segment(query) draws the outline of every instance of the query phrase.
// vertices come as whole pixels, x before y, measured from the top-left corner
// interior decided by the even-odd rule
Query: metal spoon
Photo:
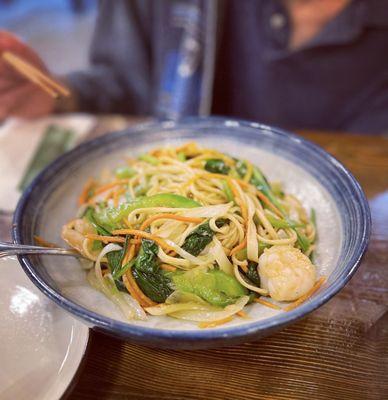
[[[29,245],[23,245],[4,242],[0,242],[0,258],[16,255],[27,254],[53,255],[70,256],[84,258],[82,255],[74,250],[62,248],[53,248],[37,246]]]

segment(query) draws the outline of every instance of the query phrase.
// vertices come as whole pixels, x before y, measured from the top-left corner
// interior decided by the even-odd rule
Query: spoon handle
[[[9,256],[25,254],[55,255],[68,256],[79,257],[83,257],[82,255],[74,250],[62,248],[51,248],[38,246],[28,245],[23,245],[4,242],[0,242],[0,258]]]

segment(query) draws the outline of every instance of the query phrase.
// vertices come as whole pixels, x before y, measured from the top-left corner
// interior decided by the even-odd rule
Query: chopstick
[[[71,94],[69,90],[64,85],[60,84],[32,65],[18,56],[10,52],[7,51],[2,53],[2,58],[17,71],[26,78],[38,86],[52,97],[57,98],[61,95],[67,97]]]

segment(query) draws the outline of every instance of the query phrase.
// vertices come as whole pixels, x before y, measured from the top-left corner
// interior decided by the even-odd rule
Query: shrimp
[[[307,256],[298,249],[288,245],[275,245],[268,249],[265,249],[263,254],[259,258],[258,270],[261,281],[261,287],[267,290],[273,299],[279,301],[292,301],[298,299],[309,291],[314,285],[316,278],[316,268],[311,262]]]

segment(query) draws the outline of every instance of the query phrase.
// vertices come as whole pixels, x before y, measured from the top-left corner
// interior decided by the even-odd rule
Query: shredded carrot
[[[117,243],[123,243],[125,242],[125,238],[121,237],[111,236],[106,236],[94,234],[88,234],[87,233],[86,238],[98,241],[101,241],[106,244],[107,243],[112,243],[110,242]]]
[[[95,184],[94,180],[93,179],[89,179],[84,186],[82,191],[78,199],[78,203],[80,206],[88,201],[88,196],[91,189]]]
[[[309,291],[298,299],[283,309],[286,311],[290,311],[296,308],[297,307],[312,296],[325,282],[326,281],[326,277],[321,277]]]
[[[126,219],[123,220],[123,221],[125,225],[129,228],[133,227],[132,226],[128,220]]]
[[[245,237],[243,241],[233,248],[230,252],[229,256],[232,256],[237,252],[243,249],[247,246],[247,237]]]
[[[114,196],[114,190],[109,190],[111,191],[108,191],[104,198],[104,201],[108,201],[110,199]]]
[[[242,318],[247,318],[245,319],[249,318],[248,314],[242,310],[238,312],[235,314]]]
[[[248,273],[248,269],[247,265],[239,265],[239,266],[244,272],[246,275]]]
[[[123,258],[122,265],[123,266],[125,265],[133,259],[135,255],[136,251],[136,244],[134,244],[130,246],[129,245],[126,252]]]
[[[276,310],[281,310],[282,308],[277,305],[265,300],[261,298],[254,298],[253,301],[255,302],[263,305]]]
[[[171,265],[163,263],[164,264],[160,264],[160,268],[163,270],[168,271],[176,271],[177,268]]]
[[[123,191],[123,188],[119,189],[116,188],[113,193],[113,199],[114,207],[118,207],[119,203],[119,196],[126,190],[124,189]]]
[[[120,230],[115,230],[111,232],[115,235],[131,235],[138,236],[142,237],[146,239],[152,240],[158,244],[162,247],[168,250],[174,251],[173,247],[172,247],[165,242],[165,240],[159,237],[146,232],[140,230],[130,229],[118,229]]]
[[[116,188],[116,189],[109,191],[108,192],[104,198],[104,201],[107,201],[112,198],[114,203],[114,207],[118,207],[119,203],[119,196],[126,191],[126,188]]]
[[[133,277],[132,272],[130,267],[127,272],[123,275],[123,282],[131,296],[137,300],[142,307],[148,307],[157,305],[158,304],[154,302],[145,295],[138,286],[136,282]]]
[[[226,255],[226,256],[230,256],[230,249],[227,248],[223,246],[223,249]]]
[[[147,307],[148,305],[148,303],[147,302],[143,302],[141,298],[139,297],[137,292],[131,285],[128,279],[126,274],[124,274],[122,278],[123,278],[123,282],[130,295],[143,307]]]
[[[230,316],[225,318],[217,321],[207,322],[201,322],[198,324],[199,328],[211,328],[224,324],[233,320],[233,316]]]
[[[113,242],[114,243],[125,243],[125,238],[114,236],[108,236],[93,234],[86,234],[85,237],[92,240],[101,241],[105,243]],[[141,243],[141,239],[132,239],[128,242],[131,244],[135,244],[136,245]]]
[[[169,219],[186,222],[197,223],[201,223],[203,220],[203,218],[187,217],[182,216],[173,214],[169,214],[165,213],[167,214],[157,214],[149,218],[143,222],[140,228],[140,230],[144,230],[153,222],[159,219]]]
[[[258,190],[256,190],[256,196],[265,204],[274,212],[280,217],[283,217],[283,215],[277,207],[270,201],[268,197]]]
[[[126,179],[122,180],[117,180],[107,184],[101,186],[95,189],[93,196],[89,199],[88,203],[93,203],[94,199],[100,194],[108,190],[116,187],[117,186],[124,185],[128,184],[129,180],[130,179]]]
[[[46,241],[46,240],[39,236],[35,235],[34,238],[35,242],[40,246],[51,248],[54,248],[61,247],[51,242]]]
[[[151,155],[155,157],[160,154],[161,154],[161,149],[153,149],[155,150],[151,150],[150,153]]]
[[[128,165],[132,166],[135,162],[136,163],[137,160],[133,158],[127,157],[126,160],[128,164]]]
[[[157,303],[148,298],[149,297],[145,295],[137,284],[133,276],[131,268],[130,268],[125,275],[128,279],[132,287],[134,288],[138,295],[146,305],[144,306],[148,307],[155,306],[157,305]]]
[[[247,166],[247,171],[243,179],[243,181],[249,183],[250,180],[252,176],[253,171],[253,167],[251,163],[249,161],[245,161],[245,163]]]

